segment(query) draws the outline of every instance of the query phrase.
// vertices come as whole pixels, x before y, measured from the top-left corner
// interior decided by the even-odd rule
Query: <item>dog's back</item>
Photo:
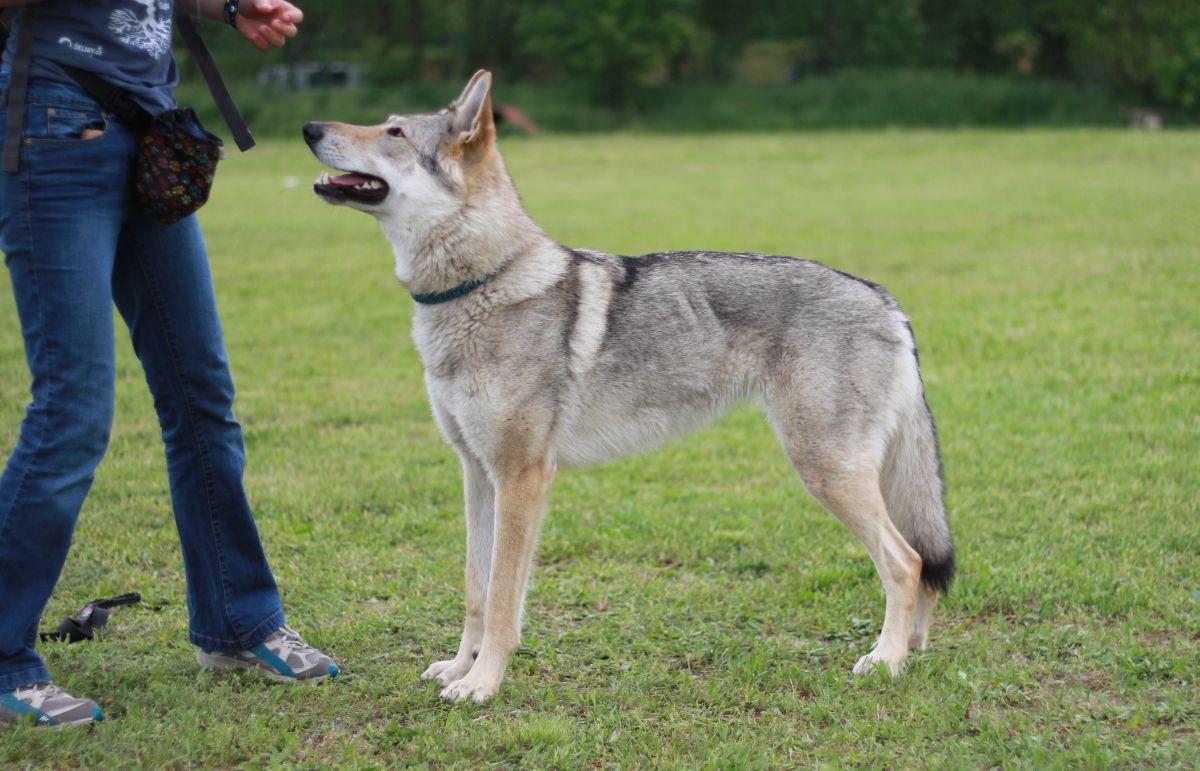
[[[684,252],[625,257],[578,250],[569,255],[568,274],[556,290],[565,294],[564,336],[571,341],[572,367],[560,384],[565,410],[558,456],[567,464],[580,465],[639,450],[697,426],[744,398],[765,399],[786,367],[808,372],[810,390],[835,393],[852,378],[861,384],[894,364],[890,349],[903,344],[907,335],[887,296],[819,264],[780,257],[704,252]]]

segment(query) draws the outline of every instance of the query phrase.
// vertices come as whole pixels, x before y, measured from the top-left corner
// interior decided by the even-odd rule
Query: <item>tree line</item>
[[[786,76],[797,80],[848,68],[930,68],[957,72],[1044,78],[1102,85],[1125,99],[1147,107],[1200,109],[1200,0],[438,0],[297,0],[307,15],[303,34],[279,55],[294,60],[337,57],[367,64],[374,82],[455,79],[477,67],[493,68],[507,80],[575,82],[594,103],[620,109],[636,104],[641,88],[651,81],[731,80],[746,50],[769,42],[787,61]]]

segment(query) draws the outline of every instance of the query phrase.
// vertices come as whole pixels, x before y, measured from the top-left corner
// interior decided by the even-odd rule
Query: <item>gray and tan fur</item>
[[[874,562],[886,591],[886,614],[878,642],[854,667],[856,673],[883,664],[895,675],[911,648],[925,648],[934,602],[954,576],[954,550],[945,514],[937,438],[924,395],[912,330],[897,303],[881,287],[816,263],[759,254],[675,252],[629,257],[563,247],[547,236],[526,214],[496,147],[488,73],[480,71],[450,108],[436,113],[392,117],[380,125],[308,124],[304,133],[319,161],[354,173],[321,179],[314,188],[325,198],[376,216],[394,249],[396,277],[415,295],[436,295],[487,276],[480,287],[442,303],[416,305],[412,324],[434,416],[460,458],[464,476],[467,530],[466,621],[456,656],[432,664],[422,675],[442,682],[445,699],[484,701],[496,693],[518,641],[524,595],[556,467],[586,465],[645,450],[709,422],[747,398],[762,404],[785,451],[807,488],[858,537]]]

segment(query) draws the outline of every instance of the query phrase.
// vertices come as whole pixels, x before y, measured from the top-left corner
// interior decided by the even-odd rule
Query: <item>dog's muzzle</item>
[[[389,192],[389,187],[385,181],[378,177],[362,172],[351,172],[333,175],[323,172],[313,186],[313,192],[326,201],[333,203],[357,202],[364,204],[376,204],[385,199]],[[313,154],[322,160],[316,146],[326,137],[326,123],[310,122],[303,126],[303,136]]]

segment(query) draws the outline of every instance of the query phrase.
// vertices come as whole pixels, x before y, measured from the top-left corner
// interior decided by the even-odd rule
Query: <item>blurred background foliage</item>
[[[636,121],[651,128],[733,128],[730,122],[764,127],[893,122],[901,125],[1115,123],[1128,119],[1131,110],[1153,110],[1176,122],[1193,123],[1200,114],[1200,0],[441,0],[297,0],[307,15],[301,35],[287,47],[264,58],[230,35],[206,31],[227,73],[251,83],[266,64],[342,61],[359,66],[370,103],[384,90],[398,105],[453,93],[438,84],[457,84],[478,67],[490,68],[511,92],[536,105],[546,93],[575,114],[538,116],[559,129],[604,128]],[[797,92],[826,100],[815,110],[781,110],[777,102]],[[839,82],[864,101],[831,111],[829,90]],[[685,108],[686,116],[661,114],[667,102]],[[331,105],[353,110],[353,98],[333,97]],[[702,98],[715,109],[704,111],[688,104]],[[896,103],[913,107],[895,117]],[[884,112],[873,121],[866,118],[877,107]]]

